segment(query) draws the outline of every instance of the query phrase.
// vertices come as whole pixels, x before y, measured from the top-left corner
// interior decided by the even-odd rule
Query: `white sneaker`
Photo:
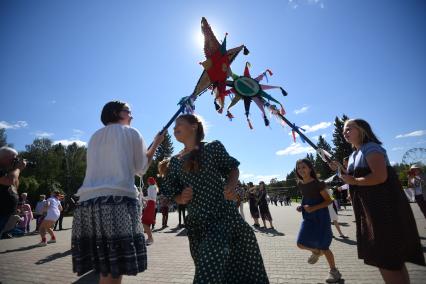
[[[52,243],[56,243],[56,240],[54,239],[49,239],[51,240],[47,241],[48,244]]]
[[[41,242],[37,244],[36,245],[36,246],[41,247],[47,246],[47,243],[42,241],[43,242]]]
[[[336,283],[340,281],[341,279],[341,274],[337,268],[335,268],[330,270],[328,278],[326,280],[327,283]]]
[[[318,261],[320,256],[321,256],[321,252],[317,253],[312,252],[311,256],[309,257],[307,262],[310,264],[314,264]]]
[[[146,246],[152,245],[154,241],[155,240],[149,240],[149,238],[146,242]]]

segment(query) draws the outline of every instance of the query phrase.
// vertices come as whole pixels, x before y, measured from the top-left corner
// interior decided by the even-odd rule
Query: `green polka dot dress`
[[[186,220],[191,255],[194,261],[195,267],[194,283],[269,283],[255,235],[252,229],[242,218],[238,212],[235,202],[224,200],[224,187],[228,176],[231,170],[238,167],[239,162],[228,154],[223,145],[218,140],[210,143],[205,143],[201,149],[200,170],[195,173],[188,173],[183,170],[183,163],[186,157],[180,158],[176,156],[170,160],[168,173],[161,190],[167,197],[172,198],[188,186],[192,186],[193,192],[193,199],[188,205],[188,214]]]

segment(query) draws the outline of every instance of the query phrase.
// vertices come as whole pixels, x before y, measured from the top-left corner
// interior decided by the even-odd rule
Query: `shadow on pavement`
[[[340,284],[344,284],[345,282],[345,281],[343,278],[341,279],[337,282],[334,283]],[[322,284],[325,282],[318,282],[318,284]]]
[[[344,227],[348,227],[350,225],[348,223],[344,222],[338,222],[339,225]]]
[[[11,250],[7,250],[2,252],[0,252],[0,254],[4,254],[9,253],[21,251],[31,250],[32,249],[40,247],[36,244],[35,245],[31,245],[26,247],[23,247]]]
[[[187,236],[188,234],[187,235],[187,231],[188,230],[184,229],[183,230],[179,232],[176,236]]]
[[[86,284],[99,283],[99,274],[92,270],[81,277],[76,281],[71,283],[75,284]]]
[[[266,235],[272,237],[281,236],[285,236],[285,234],[276,230],[275,228],[271,229],[272,228],[257,228],[255,231]]]
[[[351,245],[357,245],[357,242],[353,240],[340,238],[334,237],[333,238],[334,240],[345,243]]]
[[[164,233],[171,234],[176,233],[176,236],[187,236],[187,230],[183,227],[178,227],[180,226],[173,228],[168,231],[162,232]]]
[[[162,228],[158,228],[151,231],[154,233],[154,232],[158,232],[162,231],[168,227],[160,227]]]
[[[45,258],[40,260],[35,263],[37,265],[43,264],[57,259],[60,258],[65,257],[69,255],[71,255],[71,249],[62,253],[57,253],[50,255]]]
[[[73,229],[71,228],[62,228],[64,229],[59,229],[53,231],[65,231]]]

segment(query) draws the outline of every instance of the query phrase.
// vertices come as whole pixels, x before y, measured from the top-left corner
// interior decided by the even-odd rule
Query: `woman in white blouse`
[[[104,106],[101,116],[101,121],[105,126],[94,133],[89,141],[87,153],[87,165],[86,174],[83,184],[78,191],[79,203],[74,213],[72,236],[73,271],[81,275],[93,269],[100,274],[100,283],[121,283],[122,275],[134,275],[145,270],[147,266],[146,246],[140,218],[141,210],[138,200],[138,191],[135,185],[134,175],[144,175],[156,150],[163,140],[165,135],[157,135],[148,151],[142,136],[137,129],[129,127],[133,118],[131,110],[128,104],[120,101],[111,101]]]

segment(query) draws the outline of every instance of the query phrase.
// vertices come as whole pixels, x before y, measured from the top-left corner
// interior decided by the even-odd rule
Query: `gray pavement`
[[[92,272],[80,277],[72,273],[70,245],[72,218],[64,218],[64,226],[65,230],[56,232],[58,242],[44,247],[34,247],[40,240],[38,235],[21,237],[12,239],[0,240],[0,284],[24,283],[97,283],[98,276]],[[295,245],[301,219],[301,214],[295,211],[296,203],[292,206],[282,207],[270,206],[276,232],[268,230],[257,230],[256,234],[271,283],[323,283],[328,274],[328,268],[325,258],[321,258],[317,264],[311,265],[306,262],[310,254],[306,251],[299,250]],[[125,276],[122,283],[192,283],[194,268],[190,255],[188,241],[184,230],[175,228],[177,223],[177,213],[169,213],[169,228],[154,233],[155,243],[148,248],[148,270],[135,276]],[[334,239],[331,248],[335,256],[337,266],[343,275],[344,283],[383,283],[377,269],[363,264],[357,257],[355,235],[355,224],[352,210],[349,206],[347,210],[340,211],[339,222],[345,234],[349,235],[349,240]],[[426,268],[411,264],[407,264],[412,283],[426,283]],[[412,205],[425,253],[426,251],[426,222],[416,204]],[[252,224],[249,214],[248,205],[245,203],[245,213],[247,221]],[[157,217],[157,223],[161,219],[160,213]],[[333,226],[333,232],[337,234]]]

